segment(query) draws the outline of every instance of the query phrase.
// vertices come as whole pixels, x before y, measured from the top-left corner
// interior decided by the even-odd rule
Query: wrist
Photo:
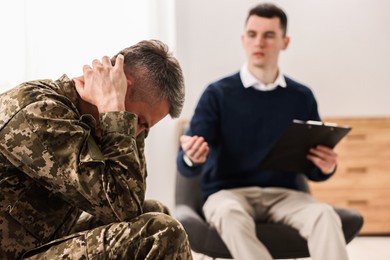
[[[185,163],[188,167],[194,167],[200,164],[198,163],[194,163],[187,155],[183,154],[183,159]]]
[[[99,104],[98,109],[99,113],[115,112],[119,112],[127,110],[125,108],[124,102],[108,102],[104,104]]]

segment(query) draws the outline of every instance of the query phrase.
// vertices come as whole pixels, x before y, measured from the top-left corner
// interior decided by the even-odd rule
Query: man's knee
[[[169,215],[161,213],[147,213],[143,215],[144,217],[148,218],[147,222],[145,224],[146,230],[147,230],[149,234],[158,234],[164,237],[170,238],[174,237],[175,238],[186,238],[186,233],[180,222],[179,222],[175,219]]]
[[[325,225],[330,227],[332,226],[336,226],[340,228],[341,228],[341,221],[339,216],[331,205],[324,203],[317,203],[310,206],[310,213],[313,224],[314,225]]]
[[[157,248],[159,248],[159,252],[153,252],[156,254],[163,256],[163,259],[192,259],[191,254],[190,247],[187,234],[184,229],[180,222],[168,215],[161,213],[147,213],[142,216],[148,218],[143,230],[146,232],[145,236],[149,237],[153,237],[154,243],[158,245]],[[155,259],[160,259],[160,257],[154,254]]]
[[[143,206],[143,211],[144,213],[153,212],[157,212],[164,213],[170,215],[169,209],[162,203],[160,201],[154,200],[145,200]]]
[[[339,219],[338,215],[332,206],[328,204],[324,203],[318,203],[314,206],[315,208],[315,212],[321,217],[331,219]]]
[[[247,202],[237,200],[236,198],[232,199],[233,196],[231,192],[223,190],[210,196],[207,200],[203,207],[203,210],[207,220],[215,224],[222,221],[231,221],[236,220],[241,221],[243,217],[247,217],[248,214],[253,215],[252,209],[245,205],[243,205]]]
[[[190,251],[187,238],[187,235],[182,226],[179,222],[170,216],[163,213],[153,212],[143,214],[129,222],[121,222],[112,224],[106,227],[109,229],[97,230],[100,233],[97,235],[91,234],[91,237],[95,239],[98,235],[104,236],[100,241],[112,241],[105,246],[105,252],[114,258],[119,259],[146,259],[145,256],[154,256],[150,259],[176,259],[167,256],[181,253],[187,255]]]

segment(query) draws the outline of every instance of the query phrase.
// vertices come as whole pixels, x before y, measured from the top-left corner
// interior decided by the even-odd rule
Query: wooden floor
[[[390,260],[390,236],[373,237],[369,236],[358,236],[351,242],[347,246],[349,256],[349,260]],[[206,257],[202,255],[196,254],[198,253],[193,253],[194,260],[210,260],[211,258]],[[311,258],[298,259],[301,260],[310,260]]]

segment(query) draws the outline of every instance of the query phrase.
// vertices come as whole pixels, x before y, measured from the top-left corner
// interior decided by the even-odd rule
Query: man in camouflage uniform
[[[150,128],[169,113],[172,118],[179,116],[184,102],[184,88],[182,72],[178,63],[162,42],[144,41],[123,50],[111,59],[106,56],[83,67],[83,75],[72,80],[65,75],[56,81],[46,80],[26,82],[0,95],[0,246],[0,259],[192,259],[187,236],[180,223],[168,215],[165,207],[156,201],[144,201],[146,170],[144,151],[144,141]]]

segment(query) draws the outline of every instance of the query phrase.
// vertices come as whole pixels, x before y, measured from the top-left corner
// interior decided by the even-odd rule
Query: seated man
[[[180,138],[181,146],[177,159],[177,165],[181,174],[188,176],[202,175],[201,185],[204,201],[203,211],[207,222],[214,226],[234,258],[240,260],[273,259],[267,249],[256,237],[255,222],[261,220],[284,223],[296,229],[308,242],[309,251],[313,260],[344,260],[348,258],[340,219],[331,206],[316,201],[308,194],[298,190],[298,172],[288,171],[260,170],[259,165],[277,140],[294,119],[306,120],[320,120],[314,95],[309,88],[284,75],[278,67],[278,55],[289,45],[289,38],[286,34],[287,28],[287,17],[283,10],[272,4],[260,4],[249,11],[241,41],[247,56],[247,61],[239,72],[219,80],[209,85],[200,98],[191,121],[188,133]],[[310,180],[322,181],[331,177],[336,170],[337,155],[332,149],[320,145],[309,150],[307,157],[317,167],[311,172],[305,173]]]
[[[146,164],[144,154],[144,141],[150,128],[167,115],[178,118],[184,102],[184,88],[182,72],[177,60],[169,53],[166,45],[158,41],[144,41],[123,50],[111,59],[106,56],[83,67],[83,75],[72,80],[65,75],[57,80],[38,80],[24,83],[0,95],[0,236],[1,242],[0,259],[192,259],[186,233],[179,222],[168,215],[163,204],[144,200],[145,192]]]

